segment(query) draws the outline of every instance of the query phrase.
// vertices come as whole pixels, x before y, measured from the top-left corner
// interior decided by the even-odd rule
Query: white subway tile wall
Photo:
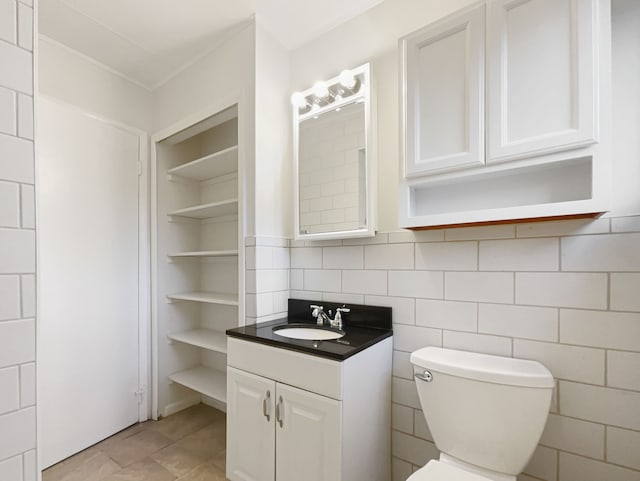
[[[0,2],[0,480],[33,481],[37,480],[36,431],[36,361],[35,306],[36,302],[35,281],[35,213],[33,120],[34,116],[33,87],[34,70],[33,49],[34,36],[32,2],[4,0]]]
[[[286,316],[287,310],[287,302],[290,295],[290,290],[302,283],[303,270],[295,267],[321,266],[321,249],[300,249],[294,258],[290,257],[289,240],[280,238],[255,236],[245,238],[245,284],[246,288],[245,305],[245,312],[247,323],[252,324],[264,322]]]
[[[431,345],[538,360],[549,368],[557,381],[546,429],[531,462],[517,481],[640,481],[640,299],[640,216],[606,219],[557,221],[523,224],[378,234],[375,238],[325,242],[291,242],[291,296],[323,300],[342,299],[393,307],[394,339],[392,397],[392,481],[403,481],[429,459],[438,456],[419,404],[409,357],[412,350]]]

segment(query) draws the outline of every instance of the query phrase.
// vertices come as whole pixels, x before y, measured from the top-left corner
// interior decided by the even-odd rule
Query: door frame
[[[62,108],[132,134],[138,138],[138,170],[139,174],[138,183],[138,390],[142,393],[138,406],[138,422],[149,420],[150,415],[150,387],[151,383],[150,368],[150,333],[151,329],[150,310],[150,217],[149,194],[149,135],[145,131],[91,112],[66,101],[47,95],[39,93],[36,98],[34,117],[37,131],[39,112],[39,106],[42,100],[51,102]],[[36,219],[40,216],[39,161],[39,152],[36,146],[35,159],[36,166],[35,193],[35,203]],[[40,323],[36,321],[36,360],[40,351]],[[36,222],[36,263],[40,264],[39,232]],[[36,269],[36,291],[40,292],[41,288],[39,273]],[[36,296],[37,312],[41,312],[41,296]],[[41,460],[38,455],[38,470],[42,469]],[[40,388],[40,383],[36,384],[36,393]],[[40,426],[38,425],[38,440],[40,437]],[[35,368],[38,372],[38,363]],[[39,416],[39,404],[37,408]]]

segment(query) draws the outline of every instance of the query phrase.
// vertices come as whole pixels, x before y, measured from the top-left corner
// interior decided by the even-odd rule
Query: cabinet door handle
[[[283,400],[282,396],[280,396],[277,404],[276,405],[276,422],[278,422],[281,428],[283,427],[282,410],[282,404]]]
[[[266,417],[267,421],[270,421],[269,404],[270,397],[270,393],[269,389],[266,393],[266,396],[264,400],[263,398],[263,415]]]

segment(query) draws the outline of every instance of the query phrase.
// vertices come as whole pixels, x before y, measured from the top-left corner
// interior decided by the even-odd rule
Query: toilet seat
[[[414,473],[406,481],[492,481],[491,479],[459,468],[437,460],[430,460],[425,466]]]

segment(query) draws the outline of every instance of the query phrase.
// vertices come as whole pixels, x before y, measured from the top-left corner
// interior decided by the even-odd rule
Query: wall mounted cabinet
[[[409,228],[602,213],[608,210],[611,174],[609,150],[610,144],[610,5],[608,0],[491,0],[472,6],[403,38],[400,43],[403,85],[402,112],[404,165],[400,186],[400,226]]]
[[[238,106],[232,106],[155,143],[155,183],[154,248],[155,262],[154,289],[157,348],[156,359],[157,415],[166,415],[202,401],[224,410],[226,403],[226,341],[225,330],[241,324],[239,309],[242,297],[242,279],[241,244],[243,240],[242,212],[239,208],[239,175]]]

